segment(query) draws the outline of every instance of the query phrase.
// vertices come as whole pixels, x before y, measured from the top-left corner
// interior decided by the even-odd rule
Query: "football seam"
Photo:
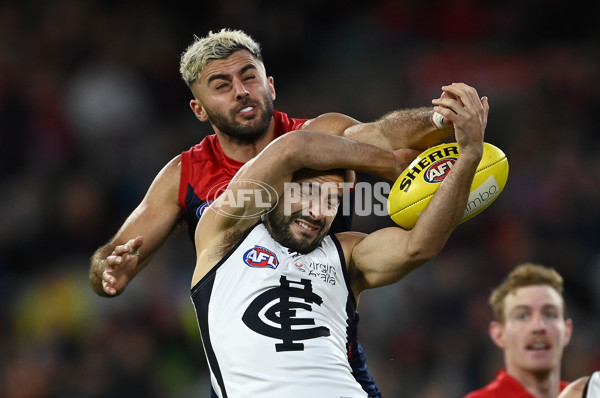
[[[476,170],[476,174],[481,171],[482,171],[499,163],[508,158],[505,155],[504,157],[480,169]]]
[[[400,209],[394,213],[393,213],[394,215],[399,213],[407,209],[420,203],[420,202],[425,200],[431,197],[435,194],[435,192],[433,193],[428,195],[406,206],[401,209]]]

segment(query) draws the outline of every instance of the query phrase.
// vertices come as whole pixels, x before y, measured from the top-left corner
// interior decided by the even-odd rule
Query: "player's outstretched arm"
[[[429,107],[419,107],[421,108],[403,109],[394,111],[387,114],[374,122],[358,124],[349,128],[344,132],[344,136],[353,139],[366,142],[370,142],[383,148],[394,150],[403,149],[412,149],[421,151],[437,144],[447,137],[453,134],[452,125],[446,122],[446,126],[441,129],[436,126],[433,120],[434,110]]]
[[[374,145],[383,149],[397,151],[397,157],[402,160],[403,168],[407,167],[422,151],[439,143],[454,132],[451,120],[438,114],[438,119],[434,118],[434,110],[430,107],[413,108],[397,110],[389,113],[374,122],[362,123],[346,115],[338,113],[326,113],[308,121],[304,124],[303,129],[339,135],[358,141]],[[398,176],[391,178],[382,175],[377,176],[393,180]],[[442,93],[442,97],[448,94]]]
[[[135,210],[131,213],[117,233],[107,243],[96,250],[90,259],[89,282],[95,293],[101,296],[110,297],[120,294],[135,275],[149,263],[158,249],[164,242],[182,217],[182,211],[177,202],[180,174],[180,160],[178,155],[166,165],[156,177],[142,201]]]
[[[351,139],[371,144],[387,150],[409,150],[422,151],[439,143],[454,132],[451,120],[441,115],[434,116],[434,110],[430,107],[419,107],[396,110],[388,113],[374,122],[362,123],[346,115],[338,113],[326,113],[306,122],[303,129],[329,133],[344,136]],[[443,90],[441,98],[449,95]]]
[[[455,126],[457,142],[460,148],[460,156],[447,177],[436,192],[414,228],[408,231],[397,228],[388,228],[377,231],[363,238],[353,234],[346,236],[340,233],[340,239],[345,247],[352,247],[349,258],[349,268],[355,294],[365,289],[394,283],[416,268],[428,261],[440,252],[463,215],[474,175],[483,153],[483,140],[489,109],[487,98],[479,99],[475,89],[462,83],[443,87],[457,97],[434,100],[435,109],[453,122]]]

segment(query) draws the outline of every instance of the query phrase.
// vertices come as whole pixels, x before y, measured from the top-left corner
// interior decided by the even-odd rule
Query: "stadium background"
[[[529,260],[554,267],[565,277],[568,312],[576,327],[563,361],[563,378],[570,380],[600,368],[600,232],[600,175],[598,119],[600,78],[599,37],[592,11],[562,0],[493,2],[469,0],[405,1],[304,1],[290,6],[286,2],[252,0],[204,2],[162,1],[9,1],[0,2],[0,314],[0,396],[8,398],[198,397],[208,395],[207,371],[188,291],[194,257],[184,229],[177,230],[155,259],[121,297],[111,300],[95,297],[87,285],[88,258],[117,228],[140,200],[153,177],[168,160],[212,131],[196,120],[188,107],[190,94],[178,74],[178,57],[195,35],[226,27],[245,29],[261,43],[268,73],[274,76],[278,97],[275,108],[299,117],[313,117],[325,111],[339,111],[366,122],[394,109],[428,105],[446,83],[465,81],[490,98],[491,110],[486,140],[504,149],[511,167],[506,190],[487,211],[459,227],[440,256],[396,285],[362,295],[360,336],[369,358],[369,367],[387,397],[458,397],[492,379],[503,359],[486,334],[491,314],[486,301],[491,288],[516,264]],[[361,216],[354,227],[367,232],[390,221]]]

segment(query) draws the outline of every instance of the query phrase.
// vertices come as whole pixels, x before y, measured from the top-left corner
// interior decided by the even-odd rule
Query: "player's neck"
[[[241,141],[233,138],[223,133],[217,132],[217,136],[222,149],[226,156],[230,158],[244,163],[250,160],[260,153],[268,144],[274,140],[274,127],[272,123],[264,134],[253,141]]]
[[[554,369],[547,372],[533,373],[533,372],[520,369],[507,370],[508,374],[516,379],[525,389],[537,398],[554,398],[558,396],[560,384],[560,369]]]

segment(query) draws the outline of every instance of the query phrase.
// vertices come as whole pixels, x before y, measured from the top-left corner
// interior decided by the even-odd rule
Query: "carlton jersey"
[[[211,374],[212,386],[219,397],[240,398],[254,397],[269,398],[296,397],[349,398],[368,397],[352,374],[348,359],[350,325],[355,313],[355,301],[350,289],[342,250],[337,238],[328,235],[316,250],[306,255],[291,252],[273,239],[263,224],[259,223],[248,231],[245,237],[203,278],[192,289],[192,297]]]
[[[588,380],[584,389],[582,396],[582,398],[600,398],[600,371],[595,371]]]
[[[496,398],[500,397],[505,398],[535,398],[532,394],[527,391],[517,380],[512,377],[504,370],[500,370],[497,375],[496,379],[481,389],[472,392],[466,395],[464,398]],[[567,387],[569,383],[561,380],[559,388],[560,391]]]

